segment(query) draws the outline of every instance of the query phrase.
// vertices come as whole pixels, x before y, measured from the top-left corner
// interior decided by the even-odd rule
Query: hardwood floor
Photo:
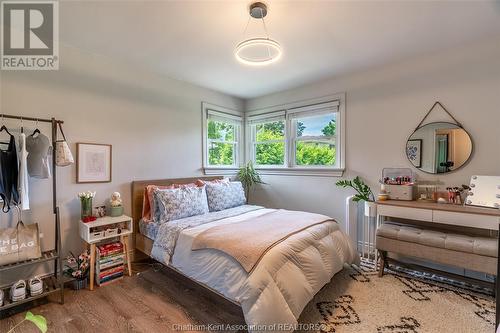
[[[48,321],[49,332],[170,332],[175,331],[176,325],[225,324],[244,324],[243,315],[240,308],[192,283],[188,283],[177,274],[158,265],[153,267],[149,264],[134,264],[133,269],[134,273],[132,277],[127,277],[120,281],[103,287],[98,287],[93,291],[86,290],[78,291],[66,289],[65,294],[65,304],[61,305],[55,301],[30,309],[35,314],[42,314]],[[0,321],[0,332],[6,332],[25,317],[23,312]],[[38,332],[31,323],[25,323],[14,332]]]

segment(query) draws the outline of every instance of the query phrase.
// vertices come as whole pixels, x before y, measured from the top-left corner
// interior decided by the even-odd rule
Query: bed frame
[[[207,181],[211,180],[222,179],[222,176],[213,176],[211,177],[181,178],[175,179],[146,180],[136,181],[132,182],[132,214],[134,227],[133,228],[132,240],[136,251],[135,252],[132,257],[134,261],[136,261],[146,256],[150,258],[153,245],[153,240],[139,233],[139,222],[142,217],[142,208],[143,204],[144,190],[147,185],[155,185],[162,186],[176,184],[183,184],[194,183],[198,179]],[[204,284],[192,279],[173,267],[164,265],[163,266],[168,270],[173,272],[178,275],[195,284],[204,288],[228,301],[241,309],[241,305],[237,302],[226,297],[217,291]]]

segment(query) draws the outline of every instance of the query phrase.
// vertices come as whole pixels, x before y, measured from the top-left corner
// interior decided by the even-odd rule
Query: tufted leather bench
[[[386,222],[377,229],[376,238],[376,247],[379,251],[381,256],[381,261],[379,276],[383,276],[383,270],[386,264],[387,252],[397,253],[402,255],[424,259],[443,264],[450,265],[485,273],[496,275],[496,270],[498,251],[498,247],[497,240],[493,238],[479,237],[456,234],[424,229],[406,225],[402,225]]]

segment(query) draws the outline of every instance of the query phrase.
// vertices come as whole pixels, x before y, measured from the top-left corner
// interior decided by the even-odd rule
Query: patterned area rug
[[[321,329],[317,332],[354,333],[374,332],[379,333],[443,333],[494,332],[495,312],[495,302],[491,290],[457,282],[425,273],[419,273],[394,266],[389,269],[382,278],[378,277],[371,262],[362,262],[360,266],[347,267],[333,278],[332,282],[326,285],[305,308],[299,320],[301,324],[320,324]]]

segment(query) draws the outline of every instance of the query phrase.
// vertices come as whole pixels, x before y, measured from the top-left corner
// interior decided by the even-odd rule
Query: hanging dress
[[[3,201],[2,211],[6,213],[10,210],[10,204],[18,204],[19,200],[18,188],[18,162],[14,136],[10,135],[10,138],[7,150],[0,149],[0,197]]]
[[[28,152],[26,148],[26,135],[23,133],[21,133],[19,139],[19,184],[18,189],[20,200],[20,208],[23,210],[28,210],[30,209],[28,181],[29,181],[27,165],[27,160]]]

